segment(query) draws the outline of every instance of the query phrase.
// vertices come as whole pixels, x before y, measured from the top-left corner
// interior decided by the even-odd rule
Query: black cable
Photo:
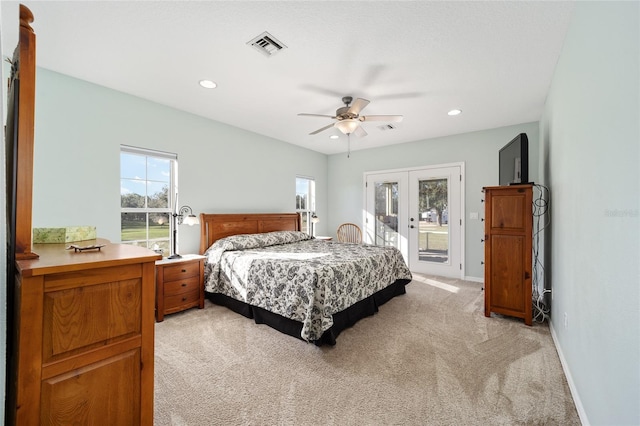
[[[533,261],[532,288],[533,286],[533,320],[541,323],[549,318],[549,309],[546,305],[544,299],[544,295],[552,291],[544,288],[545,278],[545,270],[543,262],[539,257],[540,243],[540,235],[545,228],[550,224],[550,214],[549,210],[550,196],[550,191],[546,186],[538,184],[533,185],[537,189],[538,195],[533,201],[533,210],[534,228],[532,249]],[[546,214],[547,220],[541,227],[541,222],[544,218]],[[542,279],[542,291],[540,294],[540,283],[539,278]]]

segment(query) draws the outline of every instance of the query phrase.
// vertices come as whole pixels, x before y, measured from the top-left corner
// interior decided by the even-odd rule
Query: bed
[[[264,214],[203,214],[201,218],[201,235],[200,252],[205,255],[205,294],[212,302],[226,307],[260,324],[265,324],[281,332],[318,345],[334,345],[340,332],[364,317],[375,314],[380,306],[394,297],[406,293],[405,287],[411,280],[411,274],[400,253],[396,248],[318,240],[300,231],[300,216],[296,213]]]

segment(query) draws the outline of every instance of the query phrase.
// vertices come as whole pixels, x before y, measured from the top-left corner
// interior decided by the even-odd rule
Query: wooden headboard
[[[230,236],[240,234],[262,233],[276,231],[301,231],[301,219],[299,213],[259,213],[237,214],[210,214],[200,213],[201,234],[200,243],[200,253],[203,254],[209,246],[219,239]]]

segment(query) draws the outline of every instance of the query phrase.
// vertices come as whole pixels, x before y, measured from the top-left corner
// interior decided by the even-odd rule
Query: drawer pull
[[[181,272],[186,273],[187,272],[186,269],[182,269]]]
[[[183,297],[182,300],[182,301],[186,301],[187,299],[187,297]]]
[[[186,283],[182,283],[181,285],[182,287],[186,287],[188,285]]]

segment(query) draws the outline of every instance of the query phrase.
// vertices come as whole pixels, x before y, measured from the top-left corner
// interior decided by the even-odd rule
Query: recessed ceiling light
[[[461,114],[462,111],[459,109],[453,109],[448,112],[449,117],[450,116],[455,116]]]
[[[337,139],[340,137],[337,135],[332,135],[331,134],[330,139]]]
[[[199,83],[203,88],[212,89],[217,87],[217,84],[214,82],[210,80],[201,80]]]

